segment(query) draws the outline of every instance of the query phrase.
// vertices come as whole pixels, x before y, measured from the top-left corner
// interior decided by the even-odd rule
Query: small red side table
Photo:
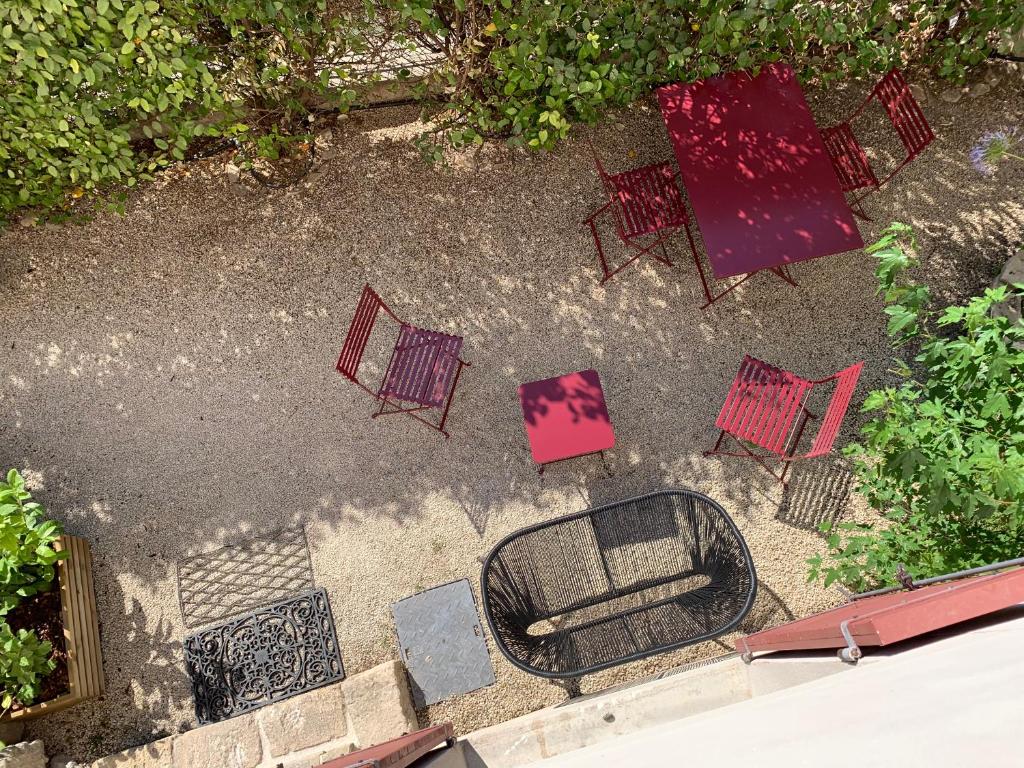
[[[522,384],[518,389],[524,416],[524,423],[533,458],[542,474],[546,464],[594,453],[600,453],[613,447],[615,440],[599,376],[593,369]]]

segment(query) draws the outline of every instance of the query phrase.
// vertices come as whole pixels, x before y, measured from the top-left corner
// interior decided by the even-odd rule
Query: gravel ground
[[[796,266],[798,290],[761,275],[707,312],[700,310],[700,286],[680,242],[676,268],[641,262],[601,288],[592,240],[580,223],[602,197],[581,135],[549,155],[522,155],[492,146],[441,171],[423,166],[407,139],[415,130],[413,109],[391,108],[358,114],[343,122],[309,183],[280,192],[228,181],[221,158],[194,164],[134,193],[125,216],[102,215],[84,226],[16,228],[0,236],[0,465],[25,468],[50,514],[93,543],[107,685],[106,698],[30,724],[53,752],[90,758],[195,725],[181,651],[185,630],[177,601],[174,563],[183,557],[300,522],[306,527],[316,580],[329,591],[346,668],[351,674],[397,655],[389,604],[432,585],[467,577],[476,589],[481,559],[501,537],[521,526],[667,485],[695,488],[720,501],[737,521],[756,559],[762,595],[746,630],[835,604],[838,594],[805,583],[805,559],[821,547],[817,522],[863,511],[840,461],[810,463],[795,471],[789,498],[753,463],[703,458],[726,387],[746,351],[809,376],[827,375],[858,359],[867,360],[860,393],[891,380],[872,259],[855,252]],[[1022,120],[1021,72],[992,69],[1000,79],[989,93],[948,104],[930,87],[925,107],[939,139],[900,179],[867,203],[877,222],[861,225],[868,243],[891,218],[914,224],[920,238],[924,273],[943,298],[959,298],[985,287],[1024,236],[1024,170],[1007,166],[990,180],[970,168],[966,152],[982,132]],[[450,441],[406,418],[369,419],[374,402],[334,372],[334,362],[360,288],[368,280],[403,317],[465,336],[466,370],[449,419]],[[540,478],[531,462],[515,391],[518,383],[590,367],[600,370],[617,437],[607,473],[596,458],[554,465]],[[424,720],[452,719],[460,733],[563,700],[563,689],[514,670],[491,645],[497,684],[421,712]],[[654,104],[642,103],[587,132],[612,170],[672,157]],[[726,643],[710,643],[587,678],[586,692],[726,651]],[[811,106],[823,124],[850,109],[867,84],[810,91]],[[848,418],[842,442],[854,435],[860,416]]]

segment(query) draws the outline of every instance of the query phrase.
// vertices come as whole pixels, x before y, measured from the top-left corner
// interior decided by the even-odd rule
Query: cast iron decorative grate
[[[305,534],[302,527],[284,529],[269,536],[232,545],[180,561],[177,567],[179,601],[185,626],[189,628],[214,623],[301,592],[312,590],[315,586]]]
[[[196,714],[200,724],[217,722],[345,678],[329,602],[322,588],[258,610],[216,627],[206,629],[187,638],[184,645],[185,660],[192,682]]]

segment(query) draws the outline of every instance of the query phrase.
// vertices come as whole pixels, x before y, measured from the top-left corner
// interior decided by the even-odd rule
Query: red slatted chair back
[[[339,372],[351,381],[363,386],[357,377],[359,366],[378,314],[381,308],[397,321],[401,322],[367,283],[364,287],[351,323],[336,367]]]
[[[591,145],[590,150],[606,193],[612,205],[617,235],[626,241],[670,227],[678,227],[687,222],[688,218],[681,192],[674,181],[674,173],[669,165],[664,163],[654,164],[617,174],[608,174],[595,150]]]
[[[718,428],[734,436],[780,456],[787,455],[789,440],[812,385],[810,381],[747,355],[743,360],[739,371],[716,423]]]
[[[821,425],[809,451],[804,457],[809,458],[826,454],[831,451],[835,440],[847,411],[864,363],[860,362],[847,368],[822,382],[835,381],[836,385],[831,399],[821,420]]]
[[[848,192],[868,187],[877,187],[879,183],[874,172],[869,163],[866,154],[855,138],[849,123],[841,123],[822,132],[822,137],[843,191]]]
[[[934,135],[920,107],[914,98],[907,83],[899,69],[893,68],[876,86],[872,94],[882,105],[907,151],[908,161],[917,155],[934,140]]]
[[[681,192],[674,182],[674,172],[668,164],[660,163],[617,174],[610,179],[614,189],[614,197],[621,212],[621,234],[627,240],[681,225],[687,217]]]

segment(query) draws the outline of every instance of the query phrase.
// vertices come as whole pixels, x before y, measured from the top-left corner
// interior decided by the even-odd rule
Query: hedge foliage
[[[194,43],[183,32],[182,25],[155,0],[126,3],[121,0],[27,0],[0,4],[0,65],[4,73],[0,102],[0,161],[5,166],[0,181],[0,214],[22,205],[56,206],[68,191],[75,197],[112,180],[132,184],[140,171],[155,169],[132,145],[133,132],[161,133],[159,150],[181,155],[203,112],[219,104],[212,89],[214,80]]]
[[[346,108],[355,98],[361,78],[346,63],[365,46],[370,32],[399,33],[411,39],[434,40],[447,56],[428,95],[442,87],[448,104],[433,113],[436,141],[459,145],[498,135],[531,147],[552,147],[577,122],[594,122],[605,108],[629,103],[661,82],[700,77],[781,57],[794,62],[805,75],[831,76],[881,69],[911,56],[954,79],[1021,31],[1024,8],[1017,0],[925,0],[893,4],[880,0],[797,2],[793,0],[374,0],[4,0],[0,12],[0,220],[21,206],[60,206],[116,181],[129,185],[185,154],[187,146],[202,134],[293,136],[302,132],[310,111]]]
[[[184,158],[189,143],[204,133],[239,135],[251,130],[295,132],[310,109],[324,104],[343,109],[353,96],[338,61],[358,46],[367,14],[330,6],[323,0],[7,0],[0,7],[0,219],[22,206],[54,207],[116,181],[131,185],[167,162]]]
[[[435,145],[480,142],[482,137],[509,135],[513,142],[547,149],[566,136],[573,122],[593,122],[606,107],[626,105],[664,82],[692,80],[779,59],[789,60],[806,77],[829,78],[882,71],[910,57],[934,68],[941,77],[962,78],[969,67],[983,60],[997,47],[1008,48],[1011,35],[1024,24],[1024,5],[1013,1],[950,2],[945,0],[893,3],[882,0],[848,0],[810,3],[797,0],[696,0],[397,0],[408,22],[449,41],[448,65],[440,75],[452,96],[434,131]]]

